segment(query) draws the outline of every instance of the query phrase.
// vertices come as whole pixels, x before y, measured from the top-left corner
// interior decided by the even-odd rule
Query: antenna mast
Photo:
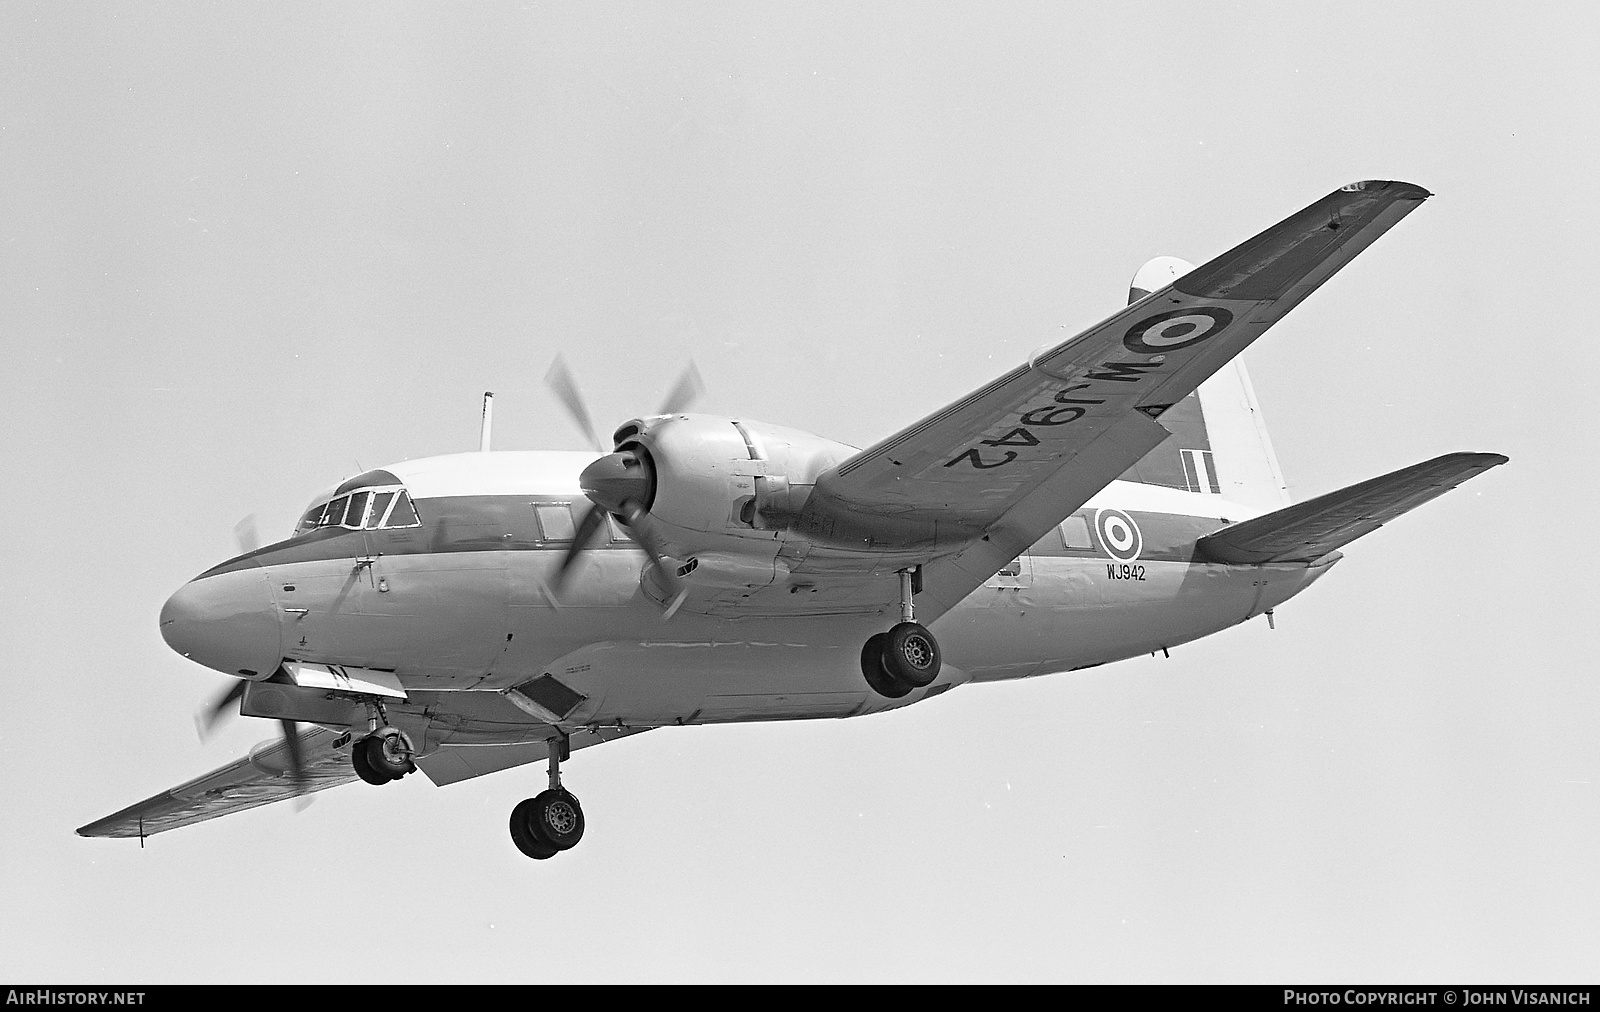
[[[486,391],[483,396],[483,403],[480,436],[480,452],[489,452],[491,447],[491,441],[493,406],[493,399],[494,395],[492,391]]]

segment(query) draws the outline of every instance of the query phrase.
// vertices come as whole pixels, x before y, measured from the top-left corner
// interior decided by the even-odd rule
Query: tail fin
[[[1241,360],[1237,357],[1162,415],[1159,421],[1174,434],[1121,475],[1122,480],[1167,486],[1199,493],[1218,494],[1243,507],[1266,513],[1290,504],[1290,498],[1247,373]],[[1192,270],[1193,266],[1175,257],[1158,257],[1145,264],[1134,277],[1128,297],[1132,305]]]

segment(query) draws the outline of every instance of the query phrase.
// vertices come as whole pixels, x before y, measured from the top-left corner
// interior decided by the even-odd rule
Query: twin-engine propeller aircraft
[[[584,812],[560,781],[570,751],[664,725],[855,716],[912,705],[964,684],[1075,670],[1168,648],[1266,614],[1325,574],[1345,544],[1508,458],[1488,453],[1452,453],[1298,504],[1291,504],[1238,353],[1430,194],[1412,183],[1372,180],[1343,187],[1199,268],[1161,257],[1137,272],[1126,308],[867,449],[748,419],[684,413],[693,382],[683,383],[660,413],[618,426],[608,452],[488,452],[487,401],[482,451],[410,461],[357,475],[316,496],[291,537],[218,564],[179,589],[160,612],[160,633],[177,653],[239,679],[211,710],[281,720],[285,734],[229,765],[77,830],[84,836],[142,837],[356,779],[380,785],[420,769],[439,786],[545,759],[550,788],[513,808],[510,835],[523,854],[544,860],[580,841]],[[560,361],[550,382],[591,440],[594,429]]]

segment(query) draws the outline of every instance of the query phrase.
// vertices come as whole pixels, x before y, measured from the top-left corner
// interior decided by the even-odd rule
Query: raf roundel
[[[1123,345],[1131,351],[1146,354],[1155,354],[1191,346],[1212,337],[1233,321],[1233,314],[1224,308],[1203,306],[1165,312],[1146,318],[1132,327],[1123,338]]]
[[[1119,561],[1128,562],[1136,560],[1142,551],[1142,534],[1131,516],[1119,510],[1103,509],[1096,513],[1095,526],[1099,540],[1106,553]]]

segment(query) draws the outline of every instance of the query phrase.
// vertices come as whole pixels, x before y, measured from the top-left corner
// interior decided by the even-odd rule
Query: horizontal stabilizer
[[[1229,527],[1199,540],[1196,548],[1202,556],[1218,562],[1238,564],[1312,561],[1374,530],[1389,521],[1433,499],[1478,474],[1508,461],[1502,454],[1464,452],[1444,455]]]

